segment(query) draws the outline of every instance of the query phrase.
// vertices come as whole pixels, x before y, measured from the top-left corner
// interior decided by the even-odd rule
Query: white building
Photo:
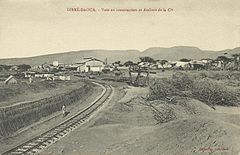
[[[165,62],[167,63],[162,64],[159,62],[157,62],[157,68],[159,69],[163,69],[172,68],[172,66],[170,62]]]
[[[53,61],[53,66],[57,67],[58,65],[59,67],[59,62],[57,61]]]
[[[55,75],[52,73],[36,73],[35,76],[35,78],[46,78],[53,77]]]
[[[95,58],[86,58],[81,61],[82,62],[77,63],[79,66],[77,71],[82,72],[101,72],[102,70],[103,68],[104,70],[105,65],[106,64],[102,61]]]
[[[45,79],[53,81],[57,80],[60,81],[58,80],[63,81],[70,81],[71,80],[70,76],[58,75],[59,76],[48,77]]]
[[[190,62],[174,61],[169,62],[172,64],[175,64],[174,67],[178,68],[182,67],[180,68],[190,68],[190,64],[191,66]]]

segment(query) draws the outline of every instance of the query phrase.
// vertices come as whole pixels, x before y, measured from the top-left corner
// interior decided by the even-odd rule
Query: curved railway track
[[[89,117],[93,115],[104,103],[108,102],[113,94],[113,90],[112,86],[105,84],[101,84],[93,82],[94,83],[102,87],[103,91],[101,95],[87,107],[63,122],[49,130],[37,136],[32,139],[27,141],[22,144],[17,146],[10,150],[3,153],[1,154],[4,155],[9,155],[24,154],[29,155],[36,154],[62,138],[71,132],[79,127],[88,120],[89,120]]]

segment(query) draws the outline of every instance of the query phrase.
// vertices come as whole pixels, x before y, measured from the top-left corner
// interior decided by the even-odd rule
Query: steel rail
[[[62,138],[71,132],[79,127],[100,107],[106,102],[108,101],[113,92],[113,90],[112,86],[105,84],[101,84],[94,82],[93,83],[100,86],[104,89],[101,95],[87,107],[71,117],[58,125],[31,139],[7,151],[2,154],[3,155],[27,154],[36,154],[43,150],[45,148],[49,146]]]

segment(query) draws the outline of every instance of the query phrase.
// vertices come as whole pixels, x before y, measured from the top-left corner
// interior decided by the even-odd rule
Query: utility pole
[[[105,60],[105,65],[107,65],[107,57]]]

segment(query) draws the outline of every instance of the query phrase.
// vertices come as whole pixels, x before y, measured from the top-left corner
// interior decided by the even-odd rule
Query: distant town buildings
[[[57,80],[66,81],[71,80],[71,79],[70,75],[66,74],[69,72],[79,72],[77,73],[84,72],[86,73],[91,72],[102,72],[102,70],[106,67],[105,62],[95,58],[89,57],[90,58],[85,58],[79,62],[78,62],[74,64],[68,64],[60,63],[57,61],[53,61],[53,63],[51,64],[45,63],[40,65],[34,66],[33,66],[31,70],[24,72],[24,77],[27,78],[36,78],[48,80]]]
[[[102,61],[98,59],[90,57],[91,58],[85,58],[81,61],[75,64],[79,65],[78,66],[77,71],[82,72],[100,72],[104,69],[105,65],[106,64]]]
[[[111,72],[117,76],[126,76],[131,73],[138,73],[139,70],[144,70],[152,74],[157,72],[155,70],[192,70],[204,70],[208,69],[213,70],[221,70],[225,69],[230,70],[240,70],[240,54],[234,54],[236,55],[228,56],[224,55],[219,57],[215,59],[209,59],[209,58],[198,60],[189,59],[183,58],[178,61],[160,60],[155,60],[149,57],[141,57],[139,62],[133,62],[131,59],[123,63],[117,61],[107,64],[107,59],[103,61],[93,57],[87,57],[75,63],[71,64],[65,64],[56,60],[50,63],[45,63],[34,66],[31,66],[27,64],[15,65],[0,65],[0,72],[3,73],[0,77],[0,84],[13,84],[18,82],[17,79],[22,78],[26,78],[30,84],[31,83],[38,79],[43,80],[57,80],[66,81],[71,80],[71,76],[69,76],[81,73],[85,73],[81,75],[86,78],[86,73],[88,74],[97,73],[107,73]]]

